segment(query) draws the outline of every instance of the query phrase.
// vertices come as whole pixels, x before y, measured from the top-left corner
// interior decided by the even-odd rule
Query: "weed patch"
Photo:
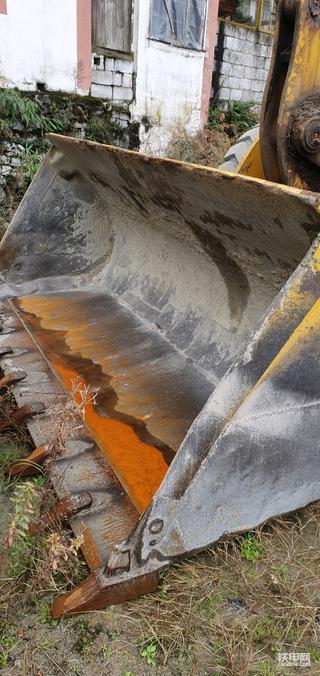
[[[258,116],[255,110],[255,103],[253,102],[228,101],[226,107],[217,106],[213,106],[209,113],[209,126],[214,131],[223,131],[231,138],[241,135],[245,131],[255,126],[258,122]]]
[[[150,666],[155,666],[158,650],[156,642],[152,639],[146,642],[143,646],[140,651],[140,655],[145,659],[146,663]]]
[[[241,545],[241,557],[247,561],[254,562],[261,557],[262,553],[262,547],[261,542],[258,541],[256,537],[253,533],[246,533],[243,538]]]
[[[102,632],[103,628],[101,624],[92,625],[88,620],[82,619],[77,622],[76,626],[77,634],[78,638],[74,645],[74,649],[82,655],[86,655],[91,649],[94,642],[98,635]]]
[[[183,129],[177,128],[173,134],[165,155],[169,158],[202,165],[215,167],[222,163],[225,154],[230,145],[230,138],[222,131],[218,131],[209,129],[199,132],[196,135],[192,135]]]

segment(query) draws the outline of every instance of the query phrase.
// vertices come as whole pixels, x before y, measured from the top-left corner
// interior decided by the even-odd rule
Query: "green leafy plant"
[[[39,496],[32,481],[28,481],[16,485],[13,494],[10,498],[13,507],[12,514],[12,519],[9,530],[8,537],[8,541],[9,547],[13,544],[14,538],[25,538],[27,534],[28,528],[30,523],[34,517],[36,509],[39,504]]]
[[[257,124],[257,116],[252,109],[254,104],[255,103],[250,102],[232,101],[228,101],[226,113],[226,122],[231,125],[235,125],[240,133],[246,130],[251,128]]]
[[[151,639],[151,640],[146,643],[145,643],[140,652],[140,655],[146,660],[147,664],[151,666],[155,666],[156,662],[157,652],[157,645],[153,639]]]
[[[38,618],[40,623],[43,624],[49,624],[53,626],[57,625],[58,624],[58,620],[53,620],[51,614],[50,608],[48,604],[43,602],[41,602],[37,604],[38,610]]]
[[[275,676],[279,672],[276,665],[270,660],[266,659],[267,660],[263,660],[255,665],[255,673],[259,676]]]
[[[311,648],[307,648],[309,649],[305,652],[309,652],[310,654],[311,662],[314,663],[320,663],[320,648],[313,647]]]
[[[240,134],[256,125],[258,121],[258,115],[253,111],[254,102],[228,101],[226,107],[218,105],[212,107],[209,113],[209,125],[213,131],[225,130],[230,136],[234,136]]]
[[[254,535],[253,533],[246,533],[243,537],[241,544],[241,557],[250,562],[255,562],[261,556],[262,552],[262,545]]]
[[[11,632],[10,627],[8,632],[8,628],[4,634],[0,634],[0,668],[5,668],[8,664],[9,655],[13,648],[16,642],[14,637]]]
[[[8,657],[5,653],[0,650],[0,668],[5,668],[7,665],[8,661]]]
[[[253,622],[252,634],[254,641],[258,643],[267,642],[273,642],[281,640],[281,631],[272,618],[265,616]]]
[[[24,483],[17,484],[10,499],[12,505],[11,520],[6,538],[6,543],[8,547],[8,566],[7,570],[9,577],[17,578],[27,569],[30,555],[30,551],[34,540],[28,534],[28,528],[30,523],[34,518],[39,508],[40,500],[40,496],[31,480]]]
[[[106,643],[102,643],[100,647],[100,651],[103,655],[105,658],[109,657],[110,653],[110,649],[108,645]]]
[[[38,129],[43,132],[54,132],[63,130],[63,124],[58,117],[51,117],[44,116],[38,103],[33,99],[23,95],[18,91],[14,89],[4,89],[0,91],[0,116],[2,120],[2,131],[14,122],[20,122],[26,130],[34,129]]]
[[[225,121],[225,113],[222,108],[218,106],[215,106],[210,110],[209,115],[209,122],[210,126],[213,131],[219,131],[221,127]]]

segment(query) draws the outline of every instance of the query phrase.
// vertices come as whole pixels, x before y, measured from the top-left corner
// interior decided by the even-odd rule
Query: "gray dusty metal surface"
[[[65,478],[60,495],[90,490],[103,478],[95,501],[87,508],[86,527],[94,541],[104,532],[103,541],[96,548],[102,564],[82,589],[60,602],[55,614],[97,606],[97,593],[103,605],[132,596],[135,583],[137,594],[152,587],[153,573],[184,553],[205,547],[227,533],[247,529],[282,511],[288,511],[320,497],[316,433],[317,387],[313,380],[315,344],[308,335],[317,328],[317,300],[319,296],[319,258],[316,237],[320,229],[319,196],[201,167],[152,158],[96,144],[52,136],[53,147],[23,201],[0,248],[3,285],[0,290],[1,298],[12,297],[8,308],[18,324],[16,346],[26,331],[49,374],[48,393],[72,396],[76,384],[98,388],[97,398],[85,407],[85,432],[95,452],[74,450],[74,442],[52,463],[51,472],[55,483],[60,462]],[[114,504],[116,491],[125,510],[122,529],[104,515]],[[16,398],[34,396],[34,376],[15,386]],[[82,484],[81,464],[91,459],[95,481],[87,484],[90,467]],[[12,369],[12,357],[3,358],[4,370]],[[124,539],[125,543],[110,554],[112,546]],[[40,433],[35,443],[48,441]],[[38,421],[29,423],[33,435]],[[130,536],[139,511],[142,515]],[[95,527],[97,512],[100,526]],[[80,523],[80,515],[71,519]]]

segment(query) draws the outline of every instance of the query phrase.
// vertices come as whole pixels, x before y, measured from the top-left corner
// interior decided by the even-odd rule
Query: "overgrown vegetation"
[[[208,128],[195,134],[191,134],[183,128],[178,127],[173,135],[167,154],[169,158],[209,166],[216,167],[222,164],[225,154],[230,147],[244,131],[256,125],[258,121],[258,116],[255,110],[254,104],[245,102],[228,102],[227,107],[217,106],[213,106],[210,110]]]
[[[50,116],[43,115],[39,104],[36,99],[24,96],[17,90],[13,89],[4,89],[0,91],[0,115],[1,119],[0,126],[0,133],[2,137],[11,139],[13,135],[12,127],[17,124],[21,124],[26,133],[31,129],[38,130],[43,134],[47,132],[58,132],[63,130],[64,126],[62,120],[54,113]]]
[[[25,136],[25,141],[32,147],[29,134],[34,132],[33,144],[40,146],[46,133],[62,133],[67,134],[76,128],[74,124],[83,125],[86,137],[90,137],[97,141],[103,137],[103,140],[119,139],[124,132],[111,118],[112,114],[107,105],[98,99],[53,93],[47,94],[30,92],[24,93],[14,89],[1,89],[0,94],[0,140],[13,140],[18,133],[20,142]]]
[[[22,190],[26,185],[29,185],[37,172],[43,160],[44,156],[44,152],[41,151],[26,145],[25,149],[21,152],[20,157],[20,164],[17,170],[17,174],[16,178],[18,187]]]
[[[224,130],[231,138],[241,134],[245,131],[255,126],[258,122],[258,116],[255,110],[255,104],[250,102],[232,101],[228,101],[226,107],[216,105],[211,108],[209,115],[209,124],[212,130],[215,131]]]
[[[167,156],[172,159],[215,167],[222,163],[225,154],[230,145],[230,138],[224,132],[207,129],[198,133],[193,135],[183,129],[177,128],[173,135],[167,152]]]
[[[57,501],[48,478],[41,469],[38,475],[27,479],[10,479],[10,468],[15,461],[21,460],[32,447],[32,443],[26,427],[22,426],[11,433],[0,437],[0,472],[1,502],[7,509],[3,511],[1,527],[2,540],[0,614],[5,618],[5,624],[10,623],[21,605],[21,600],[28,607],[39,607],[39,621],[43,621],[44,611],[49,615],[49,611],[46,601],[47,595],[60,593],[79,582],[88,571],[79,553],[82,537],[73,537],[71,533],[63,528],[59,520],[55,519],[45,531],[38,527],[35,537],[30,535],[30,525],[39,522],[42,512],[50,509]],[[56,425],[49,443],[53,452],[64,440],[66,422],[69,416],[78,416],[80,406],[70,402],[70,406],[55,413]],[[13,405],[12,396],[8,393],[0,398],[0,409],[9,421]]]

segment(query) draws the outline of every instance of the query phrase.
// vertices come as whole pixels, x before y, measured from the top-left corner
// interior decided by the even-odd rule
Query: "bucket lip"
[[[271,192],[286,193],[298,198],[302,199],[320,211],[320,195],[314,192],[261,179],[239,174],[204,165],[163,157],[153,156],[146,153],[134,151],[109,144],[104,144],[89,140],[76,138],[71,136],[65,136],[60,134],[50,133],[45,136],[57,150],[67,150],[76,144],[78,147],[86,147],[104,152],[118,155],[129,156],[138,162],[150,164],[157,166],[175,167],[179,170],[188,173],[196,171],[204,175],[222,175],[229,180],[234,182],[246,184],[252,183],[261,186]]]

